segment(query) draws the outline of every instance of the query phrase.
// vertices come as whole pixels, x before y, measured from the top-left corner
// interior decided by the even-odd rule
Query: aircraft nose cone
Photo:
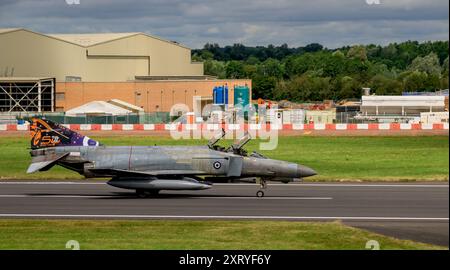
[[[306,166],[300,165],[298,165],[297,172],[297,173],[299,176],[300,177],[307,177],[317,175],[317,172],[310,168]]]

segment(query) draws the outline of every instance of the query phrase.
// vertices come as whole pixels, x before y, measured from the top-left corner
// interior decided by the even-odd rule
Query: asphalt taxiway
[[[354,183],[311,183],[269,184],[265,197],[259,199],[255,196],[258,186],[254,184],[215,184],[211,190],[195,191],[164,191],[156,197],[142,199],[135,196],[134,192],[111,187],[100,181],[1,181],[0,186],[0,218],[47,218],[70,219],[234,219],[271,220],[320,221],[340,220],[349,225],[400,238],[447,246],[449,245],[449,183],[370,183],[366,184]]]

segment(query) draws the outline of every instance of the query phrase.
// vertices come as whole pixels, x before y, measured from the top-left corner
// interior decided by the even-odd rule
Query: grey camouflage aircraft
[[[49,120],[34,118],[30,126],[31,136],[31,152],[32,160],[27,172],[47,171],[55,165],[59,165],[68,169],[75,171],[88,178],[112,178],[106,183],[115,187],[135,190],[138,197],[146,197],[157,194],[162,190],[200,190],[212,188],[213,182],[245,182],[260,183],[260,188],[255,195],[262,197],[267,186],[266,181],[277,181],[286,183],[298,180],[305,177],[316,175],[314,170],[302,165],[268,158],[256,152],[249,154],[242,147],[251,139],[248,134],[227,148],[217,145],[218,141],[224,137],[225,131],[210,140],[207,146],[105,146],[96,141]]]

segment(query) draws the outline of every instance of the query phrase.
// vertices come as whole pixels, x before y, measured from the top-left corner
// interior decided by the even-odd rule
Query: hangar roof
[[[13,31],[19,30],[19,28],[0,28],[0,33],[5,33]]]
[[[73,34],[46,34],[32,31],[27,29],[21,28],[0,28],[0,34],[21,30],[48,37],[63,41],[83,47],[88,47],[120,39],[137,35],[142,35],[184,48],[189,49],[188,47],[177,42],[170,41],[162,38],[141,32],[115,33],[95,33]]]
[[[51,80],[54,78],[46,77],[0,77],[0,81],[3,82],[29,82],[47,80]]]
[[[86,47],[114,40],[135,35],[140,33],[99,33],[97,34],[46,34],[49,36],[53,37],[82,46]]]

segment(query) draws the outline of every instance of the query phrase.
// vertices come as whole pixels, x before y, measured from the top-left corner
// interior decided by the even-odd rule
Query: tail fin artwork
[[[30,126],[31,140],[31,149],[37,149],[49,147],[66,146],[98,146],[99,142],[93,140],[86,136],[84,136],[61,125],[46,119],[33,118]]]

